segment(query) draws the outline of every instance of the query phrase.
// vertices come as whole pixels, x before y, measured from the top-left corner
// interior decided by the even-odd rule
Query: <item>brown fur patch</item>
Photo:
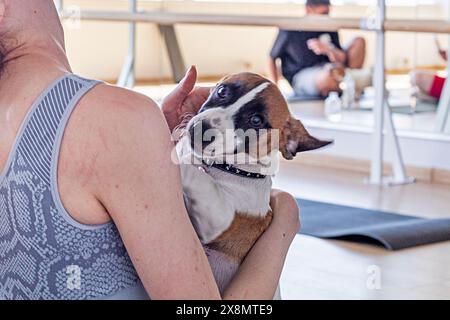
[[[291,117],[287,102],[279,89],[275,84],[271,83],[260,95],[268,106],[268,118],[270,123],[273,128],[282,130],[287,122]]]
[[[253,217],[246,214],[236,213],[235,218],[231,225],[224,233],[211,243],[207,245],[209,248],[223,253],[236,262],[241,263],[242,261],[251,249],[257,240],[268,227],[272,221],[273,215],[272,211],[269,211],[265,217]]]
[[[275,84],[271,83],[269,87],[260,94],[263,98],[266,103],[268,107],[268,119],[271,125],[272,129],[269,134],[268,145],[267,145],[269,152],[272,151],[272,140],[273,130],[278,130],[278,135],[279,139],[278,144],[281,151],[287,142],[287,125],[292,118],[286,101],[278,87]]]
[[[330,143],[330,142],[318,140],[311,136],[300,121],[292,117],[287,103],[280,90],[275,84],[271,83],[269,87],[260,94],[268,106],[268,118],[271,125],[272,129],[268,138],[268,149],[270,152],[273,145],[271,142],[273,133],[273,130],[278,130],[279,136],[279,149],[280,151],[286,159],[292,159],[299,152],[317,149]]]
[[[248,92],[265,82],[269,82],[269,86],[265,90],[257,95],[264,100],[268,107],[268,119],[272,129],[269,130],[268,137],[264,140],[267,143],[266,154],[259,154],[256,156],[261,157],[265,156],[272,151],[273,147],[279,145],[281,151],[287,143],[289,132],[284,132],[290,129],[290,121],[294,120],[291,115],[286,101],[277,85],[265,78],[257,74],[249,73],[240,73],[224,77],[218,84],[230,84],[238,82],[246,85],[245,92]],[[278,130],[279,141],[273,144],[271,130]]]
[[[269,80],[257,74],[247,72],[243,72],[243,73],[236,74],[224,77],[224,78],[220,80],[219,84],[227,84],[240,83],[244,85],[245,83],[245,91],[246,93],[255,88],[261,84],[265,82],[268,82]]]

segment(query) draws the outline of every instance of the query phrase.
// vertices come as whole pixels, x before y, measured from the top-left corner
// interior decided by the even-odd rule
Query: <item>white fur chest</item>
[[[238,176],[213,167],[206,167],[206,173],[212,177],[216,182],[217,186],[222,189],[222,190],[227,202],[231,204],[235,212],[243,213],[248,215],[261,217],[266,215],[269,210],[270,195],[272,183],[271,177],[267,176],[262,179],[255,179]]]

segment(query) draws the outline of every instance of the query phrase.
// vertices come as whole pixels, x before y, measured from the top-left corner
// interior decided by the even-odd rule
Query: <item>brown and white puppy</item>
[[[180,140],[177,146],[178,155],[181,161],[181,167],[186,206],[194,226],[204,246],[220,291],[224,291],[243,260],[256,241],[271,223],[272,215],[269,204],[272,183],[271,176],[277,171],[279,152],[287,159],[293,159],[297,153],[320,148],[332,142],[315,139],[306,130],[300,121],[293,118],[290,113],[286,101],[277,86],[268,80],[256,74],[248,73],[241,73],[226,77],[218,83],[197,115],[192,118],[186,128],[187,135]]]

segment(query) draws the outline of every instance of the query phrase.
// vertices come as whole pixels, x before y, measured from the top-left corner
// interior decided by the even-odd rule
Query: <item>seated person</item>
[[[418,70],[412,72],[411,77],[412,84],[419,90],[418,93],[419,97],[424,98],[431,97],[439,100],[442,94],[446,79],[447,78],[442,77],[431,71],[416,71]],[[446,61],[448,60],[448,55],[446,50],[439,49],[439,53],[442,58]],[[425,95],[425,97],[422,96]]]
[[[342,75],[344,68],[359,69],[363,67],[365,56],[365,50],[366,44],[364,39],[359,37],[355,38],[348,46],[341,47],[338,34],[337,32],[317,32],[280,30],[277,38],[270,54],[269,69],[271,80],[277,83],[279,79],[277,64],[277,59],[281,60],[282,73],[291,85],[297,95],[320,96],[326,96],[332,91],[340,91],[339,84],[341,77],[336,75]],[[307,0],[306,5],[306,11],[307,15],[328,15],[330,11],[330,0]]]

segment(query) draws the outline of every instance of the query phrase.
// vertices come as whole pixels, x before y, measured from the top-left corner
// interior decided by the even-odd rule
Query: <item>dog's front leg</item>
[[[182,181],[186,205],[190,218],[202,243],[207,244],[216,238],[229,228],[234,218],[234,210],[231,205],[232,201],[227,201],[226,195],[211,176],[199,170],[196,166],[188,164],[181,164]]]

